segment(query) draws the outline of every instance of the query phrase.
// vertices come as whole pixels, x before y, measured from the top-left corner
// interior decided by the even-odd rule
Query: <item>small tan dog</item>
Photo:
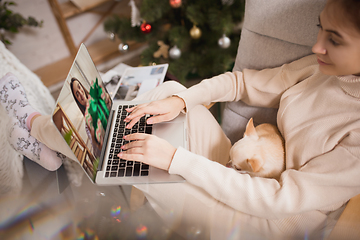
[[[253,123],[253,119],[251,118],[248,123],[244,135],[244,137],[235,143],[230,150],[230,162],[226,165],[237,170],[246,172],[253,176],[272,178],[279,179],[281,174],[285,168],[285,160],[284,141],[276,126],[269,124],[263,124],[259,125],[255,128]]]

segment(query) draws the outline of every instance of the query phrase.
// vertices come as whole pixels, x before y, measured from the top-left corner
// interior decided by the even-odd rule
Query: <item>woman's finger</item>
[[[151,136],[151,135],[143,133],[132,133],[134,134],[125,135],[123,138],[128,141],[140,140],[144,140],[148,137]]]
[[[119,158],[124,159],[129,161],[133,161],[144,162],[144,155],[142,153],[134,151],[133,149],[133,151],[127,150],[128,151],[120,152],[118,155]],[[138,149],[137,147],[136,149]]]
[[[134,141],[130,141],[132,142],[126,144],[122,146],[121,147],[122,150],[126,150],[137,147],[142,147],[143,145],[143,140],[138,140]]]
[[[145,113],[138,112],[137,110],[133,110],[133,112],[124,119],[124,122],[128,123],[126,127],[126,128],[130,129],[131,128],[139,121],[141,117],[145,116]]]
[[[138,117],[137,117],[131,120],[126,126],[127,129],[131,129],[140,119],[142,116]],[[124,121],[126,122],[125,119]]]
[[[154,124],[167,121],[169,120],[169,116],[168,115],[170,114],[162,114],[160,115],[156,115],[151,117],[147,119],[147,124]]]
[[[131,114],[126,117],[125,120],[125,121],[129,121],[133,119],[134,118],[144,116],[147,112],[147,108],[149,104],[150,103],[146,103],[144,104],[140,104],[131,108],[128,108],[127,111],[131,113]]]

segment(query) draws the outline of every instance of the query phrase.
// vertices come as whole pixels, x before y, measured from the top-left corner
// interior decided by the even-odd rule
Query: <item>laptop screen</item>
[[[54,112],[52,117],[55,125],[64,138],[82,167],[93,181],[95,178],[107,126],[109,124],[108,119],[110,113],[112,102],[110,97],[104,86],[100,76],[85,46],[82,43],[79,50],[59,95]]]

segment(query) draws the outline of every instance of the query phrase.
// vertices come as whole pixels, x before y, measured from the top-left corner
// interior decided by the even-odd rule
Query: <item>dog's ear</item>
[[[256,140],[259,138],[253,123],[253,119],[251,117],[249,121],[248,121],[244,135],[245,138],[247,136],[252,138]]]
[[[260,171],[261,167],[261,164],[259,160],[255,159],[247,159],[247,162],[250,166],[253,171],[254,173],[255,171],[255,173]]]

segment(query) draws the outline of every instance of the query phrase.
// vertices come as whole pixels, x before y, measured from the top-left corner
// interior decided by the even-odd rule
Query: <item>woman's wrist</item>
[[[186,104],[184,100],[180,97],[176,95],[171,96],[175,99],[177,99],[177,105],[180,110],[185,110],[186,106]]]
[[[169,171],[171,165],[174,157],[177,150],[175,147],[170,160],[166,170]]]

